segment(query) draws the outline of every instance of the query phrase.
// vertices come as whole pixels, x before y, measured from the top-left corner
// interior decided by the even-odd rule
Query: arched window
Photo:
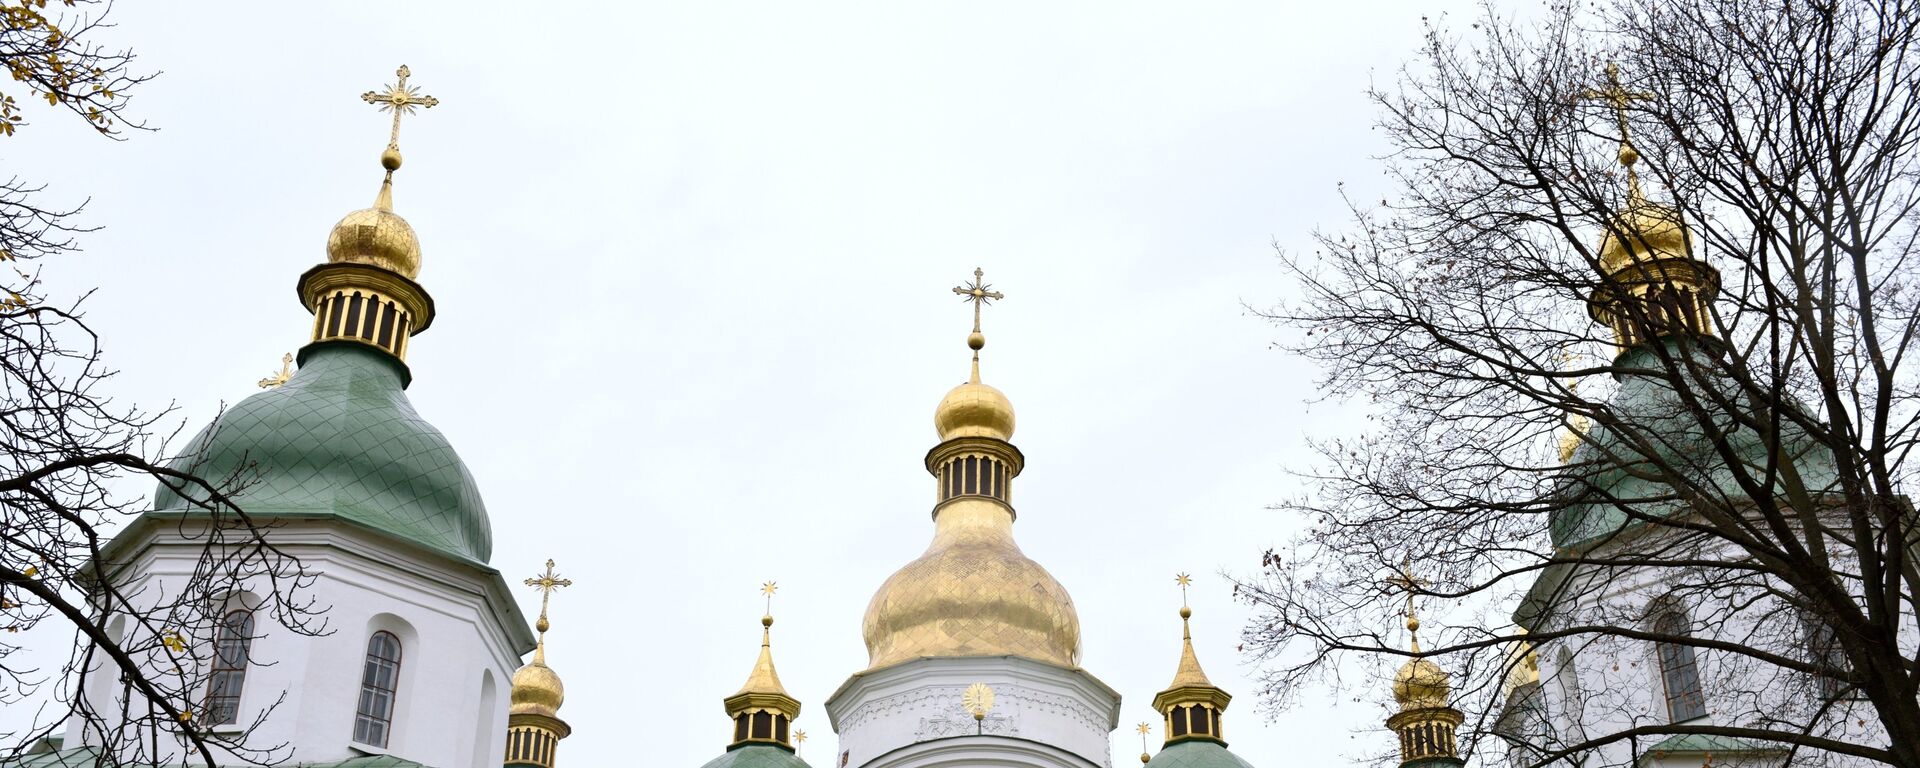
[[[378,631],[373,634],[368,643],[354,728],[353,741],[377,747],[384,747],[388,744],[397,689],[402,650],[400,642],[396,636],[386,631]]]
[[[1584,722],[1584,694],[1581,687],[1573,653],[1571,649],[1564,646],[1558,649],[1554,674],[1556,693],[1561,701],[1561,712],[1567,725],[1578,729]]]
[[[1697,662],[1693,647],[1682,642],[1690,636],[1690,620],[1679,610],[1667,609],[1654,621],[1654,631],[1658,634],[1681,641],[1660,641],[1655,644],[1671,722],[1682,722],[1706,716],[1706,711]]]
[[[228,612],[218,625],[214,646],[214,655],[206,704],[206,722],[212,726],[237,722],[241,695],[247,670],[254,621],[252,611],[242,609]]]
[[[1825,700],[1834,700],[1848,694],[1851,685],[1843,678],[1849,673],[1850,664],[1841,645],[1837,632],[1831,624],[1810,612],[1803,612],[1801,617],[1806,637],[1809,661],[1825,671],[1816,673],[1821,697]]]

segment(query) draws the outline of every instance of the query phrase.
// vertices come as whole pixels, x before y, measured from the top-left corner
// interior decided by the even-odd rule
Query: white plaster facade
[[[1610,635],[1590,634],[1550,642],[1537,649],[1539,684],[1530,702],[1509,697],[1506,725],[1526,741],[1558,748],[1629,730],[1672,723],[1659,655],[1653,641]],[[1566,604],[1534,630],[1549,632],[1576,625],[1616,626],[1652,630],[1656,614],[1671,606],[1687,614],[1697,626],[1694,636],[1804,659],[1811,651],[1797,615],[1784,605],[1758,595],[1757,585],[1720,590],[1712,600],[1673,596],[1681,582],[1727,584],[1732,577],[1716,568],[1694,576],[1674,566],[1636,569],[1596,569],[1573,575],[1564,589]],[[1819,682],[1810,676],[1723,650],[1695,648],[1706,715],[1688,723],[1737,727],[1782,728],[1782,722],[1814,721],[1818,734],[1851,744],[1884,744],[1886,739],[1867,701],[1839,701],[1822,717],[1811,714],[1822,704],[1815,692]],[[1586,766],[1644,766],[1650,768],[1699,768],[1710,757],[1713,766],[1866,766],[1866,760],[1813,750],[1745,752],[1727,749],[1655,750],[1665,735],[1617,741],[1571,763]],[[1620,556],[1661,550],[1649,535],[1631,534],[1621,537]],[[1734,553],[1684,548],[1668,551],[1668,556],[1710,562]],[[1522,766],[1535,761],[1525,748],[1509,750],[1509,763]],[[1605,550],[1591,553],[1596,559],[1609,556]]]
[[[842,752],[830,765],[848,768],[928,768],[934,766],[1035,766],[1049,768],[1110,768],[1110,734],[1118,726],[1120,695],[1081,668],[1071,669],[1013,656],[921,658],[854,674],[825,703]],[[976,722],[961,704],[963,691],[977,683],[992,687],[995,703],[986,719]]]
[[[500,765],[504,750],[507,690],[523,649],[532,648],[532,637],[498,573],[346,524],[323,520],[299,520],[272,529],[267,536],[317,579],[298,596],[312,601],[325,625],[325,633],[307,636],[282,627],[265,611],[258,611],[237,723],[224,731],[235,735],[266,713],[246,739],[249,749],[286,745],[289,764],[322,763],[384,753],[438,768],[487,768]],[[185,536],[173,522],[132,526],[115,545],[119,578],[130,594],[177,594],[197,564],[205,539]],[[354,722],[368,640],[379,629],[394,633],[403,645],[390,737],[385,748],[353,742]],[[117,671],[96,663],[86,686],[93,697],[112,697]],[[98,744],[101,740],[77,722],[69,725],[66,745]],[[262,584],[227,601],[255,605],[269,587]],[[211,647],[210,638],[189,638],[195,649]]]

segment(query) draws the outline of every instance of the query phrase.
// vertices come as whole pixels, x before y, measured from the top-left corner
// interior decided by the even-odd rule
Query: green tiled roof
[[[1552,514],[1551,531],[1555,547],[1573,547],[1621,532],[1630,519],[1618,505],[1637,499],[1671,499],[1677,492],[1670,484],[1643,475],[1659,472],[1662,464],[1690,473],[1692,482],[1714,489],[1722,498],[1742,498],[1744,493],[1692,411],[1665,376],[1625,375],[1606,406],[1640,431],[1661,436],[1651,456],[1644,456],[1621,436],[1598,428],[1575,450],[1573,465],[1587,460],[1605,463],[1583,482],[1592,487],[1592,503],[1571,505]],[[1782,424],[1782,441],[1810,492],[1818,496],[1836,481],[1831,458],[1790,424]],[[1752,429],[1733,429],[1731,417],[1721,416],[1728,439],[1738,460],[1753,475],[1763,474],[1769,448]],[[1621,367],[1657,370],[1664,365],[1649,347],[1639,347],[1623,353],[1618,362]],[[1661,514],[1661,505],[1682,509],[1678,501],[1648,501],[1635,507],[1647,514]],[[1728,382],[1724,396],[1734,402],[1744,402],[1744,397]],[[1677,346],[1668,347],[1674,355],[1688,354]],[[1701,363],[1702,368],[1712,370],[1712,363]]]
[[[1715,754],[1722,755],[1782,752],[1788,751],[1783,747],[1736,737],[1704,734],[1681,734],[1672,736],[1645,750],[1649,753]]]
[[[1212,740],[1194,739],[1166,746],[1153,756],[1146,768],[1253,768],[1250,764],[1231,752],[1223,745]]]
[[[357,343],[325,341],[303,349],[299,371],[284,385],[241,400],[195,438],[176,465],[182,469],[197,456],[204,460],[193,472],[215,480],[237,472],[254,480],[238,494],[236,500],[250,515],[337,517],[483,565],[491,554],[490,526],[475,481],[443,435],[416,413],[404,392],[403,367],[383,352]],[[187,503],[163,484],[154,497],[156,511],[187,509]]]
[[[780,747],[764,744],[748,744],[730,750],[705,764],[702,768],[812,768],[792,751]]]

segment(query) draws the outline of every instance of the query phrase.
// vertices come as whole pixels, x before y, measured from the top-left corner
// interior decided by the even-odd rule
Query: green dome
[[[1145,768],[1253,768],[1250,764],[1231,752],[1219,742],[1206,739],[1193,739],[1166,746],[1153,756]]]
[[[381,350],[351,342],[322,342],[303,349],[300,370],[282,386],[243,399],[197,435],[173,467],[185,471],[196,458],[204,462],[191,470],[203,478],[220,479],[236,474],[250,483],[236,495],[236,502],[250,515],[334,517],[482,565],[490,558],[491,538],[489,520],[474,480],[443,435],[417,414],[403,391],[405,368]],[[163,483],[155,495],[155,510],[188,509],[189,504]]]
[[[705,764],[702,768],[811,768],[807,763],[790,750],[774,745],[749,743],[731,749]]]
[[[1606,404],[1620,419],[1657,438],[1647,456],[1622,436],[1596,426],[1575,451],[1568,466],[1578,473],[1568,479],[1561,493],[1576,494],[1575,503],[1551,512],[1551,536],[1555,547],[1567,547],[1617,534],[1630,520],[1620,505],[1639,499],[1635,509],[1647,514],[1663,514],[1662,507],[1683,510],[1671,484],[1654,478],[1663,466],[1675,467],[1690,476],[1691,481],[1731,500],[1746,496],[1693,411],[1666,376],[1629,374],[1620,376],[1618,389]],[[1781,440],[1792,463],[1812,494],[1830,492],[1838,477],[1831,456],[1792,423],[1783,421]],[[1753,475],[1763,474],[1770,449],[1752,429],[1734,429],[1730,415],[1716,416],[1738,461]],[[1624,351],[1616,363],[1621,367],[1660,370],[1664,365],[1650,348],[1643,346]],[[1744,399],[1735,385],[1726,381],[1721,397],[1735,403]],[[1688,354],[1669,340],[1670,354]],[[1700,361],[1701,369],[1713,371],[1714,362]]]

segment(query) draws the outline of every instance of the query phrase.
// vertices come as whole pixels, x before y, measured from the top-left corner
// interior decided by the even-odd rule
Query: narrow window
[[[1689,638],[1689,622],[1685,615],[1670,609],[1655,621],[1655,633],[1679,640],[1679,642],[1662,641],[1655,644],[1671,721],[1678,723],[1705,716],[1704,696],[1694,649],[1683,642]]]
[[[1176,707],[1171,711],[1172,731],[1172,735],[1176,737],[1188,735],[1188,723],[1186,707]]]
[[[339,332],[345,300],[343,293],[336,293],[332,298],[330,308],[328,312],[328,325],[325,338],[331,338],[339,335]]]
[[[245,610],[235,610],[223,617],[217,629],[206,710],[207,722],[213,726],[237,722],[240,699],[248,663],[250,642],[254,627],[252,612]]]
[[[777,715],[775,718],[775,732],[774,737],[776,741],[783,743],[788,742],[789,732],[789,723],[788,718],[784,715]]]
[[[360,323],[361,311],[363,300],[362,296],[356,292],[348,301],[344,330],[345,335],[357,335]]]
[[[388,744],[397,689],[402,649],[398,638],[386,631],[378,631],[369,639],[363,672],[363,676],[354,729],[354,741],[372,746],[384,747]]]
[[[1574,663],[1574,656],[1570,648],[1562,647],[1558,652],[1554,677],[1562,705],[1561,710],[1568,725],[1577,725],[1584,722],[1584,696],[1579,684],[1578,671]]]
[[[1008,498],[1006,474],[1006,468],[1004,464],[999,462],[995,462],[994,467],[996,492],[996,496],[1004,501]]]
[[[956,459],[948,465],[947,473],[949,498],[960,495],[960,491],[963,474],[962,460]]]
[[[377,340],[377,344],[384,348],[390,347],[397,313],[393,302],[387,302],[384,306],[381,316]]]
[[[978,458],[969,456],[966,460],[964,492],[968,494],[977,494],[979,486],[978,481]]]
[[[734,737],[735,742],[745,741],[748,737],[748,729],[749,715],[744,713],[736,717]]]
[[[752,718],[752,738],[765,740],[772,738],[772,717],[768,712],[762,711],[753,713]]]

